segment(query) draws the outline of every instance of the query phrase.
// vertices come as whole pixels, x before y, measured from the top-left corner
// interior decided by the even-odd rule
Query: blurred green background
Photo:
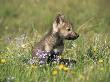
[[[110,32],[110,11],[110,4],[109,6],[110,1],[108,0],[0,0],[0,38],[7,36],[15,36],[24,33],[30,34],[36,30],[40,33],[42,34],[43,33],[50,27],[51,27],[53,21],[55,17],[58,13],[59,12],[63,13],[72,23],[74,23],[75,28],[77,29],[82,25],[87,22],[88,25],[80,28],[80,31],[85,31],[88,32],[91,30],[95,32]],[[91,20],[88,22],[86,21]],[[86,29],[84,29],[85,28],[86,26]],[[81,29],[83,28],[83,30]]]

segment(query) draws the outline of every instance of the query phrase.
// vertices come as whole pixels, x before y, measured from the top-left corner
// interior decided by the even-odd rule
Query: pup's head
[[[74,40],[78,38],[79,36],[77,33],[72,30],[72,24],[66,20],[65,21],[64,15],[58,14],[53,24],[53,33],[57,33],[61,38],[69,40]]]

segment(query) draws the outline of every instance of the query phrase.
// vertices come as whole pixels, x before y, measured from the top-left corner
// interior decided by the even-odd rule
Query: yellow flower
[[[64,66],[63,69],[64,71],[68,71],[69,69],[69,68]]]
[[[58,73],[57,69],[56,71],[55,69],[52,73],[52,75],[57,75]]]
[[[61,63],[58,68],[60,69],[58,70],[62,70],[64,67],[63,63],[62,65]]]
[[[96,50],[98,49],[94,48],[94,52],[96,52]]]
[[[102,63],[103,63],[103,60],[101,59],[97,62]]]
[[[93,51],[96,52],[97,50],[96,46],[95,48],[94,46]]]
[[[36,66],[35,65],[31,65],[31,68],[36,68]]]
[[[1,59],[1,63],[6,63],[6,60],[5,59]]]

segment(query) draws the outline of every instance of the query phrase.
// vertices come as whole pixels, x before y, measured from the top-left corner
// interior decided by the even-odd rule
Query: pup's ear
[[[56,17],[55,22],[56,20],[57,25],[63,23],[64,21],[64,15],[58,14]]]
[[[64,21],[64,15],[58,14],[55,19],[55,20],[53,24],[53,33],[54,33],[58,32],[59,28],[58,25],[63,23]]]

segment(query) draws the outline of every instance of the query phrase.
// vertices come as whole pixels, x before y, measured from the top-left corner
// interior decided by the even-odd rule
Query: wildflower
[[[70,69],[68,67],[64,66],[63,69],[64,71],[68,71]]]
[[[11,48],[7,47],[7,50],[10,51],[10,49]]]
[[[6,63],[6,60],[5,59],[1,59],[1,63]]]
[[[36,66],[35,65],[31,65],[31,68],[36,68]]]
[[[28,62],[28,64],[32,64],[31,65],[35,63],[36,63],[35,59],[30,59]]]
[[[102,63],[103,63],[103,60],[101,59],[97,62]]]
[[[42,51],[38,49],[36,55],[40,60],[39,62],[40,66],[41,64],[45,64],[46,62],[47,54],[48,56],[49,52]]]
[[[52,73],[52,75],[57,75],[58,73],[57,69],[56,71],[55,69]]]
[[[10,76],[8,77],[7,78],[7,82],[14,82],[14,81],[16,77]]]
[[[96,46],[95,48],[94,46],[93,51],[96,52],[97,50]]]
[[[36,56],[37,54],[38,58],[46,58],[48,54],[49,53],[44,51],[38,50],[37,51]]]
[[[46,63],[45,61],[45,57],[44,59],[40,59],[39,64],[40,65],[42,65]]]
[[[21,45],[22,48],[26,48],[26,45],[24,44]]]
[[[58,68],[60,69],[58,70],[62,70],[64,67],[63,63],[62,65],[61,63]]]

